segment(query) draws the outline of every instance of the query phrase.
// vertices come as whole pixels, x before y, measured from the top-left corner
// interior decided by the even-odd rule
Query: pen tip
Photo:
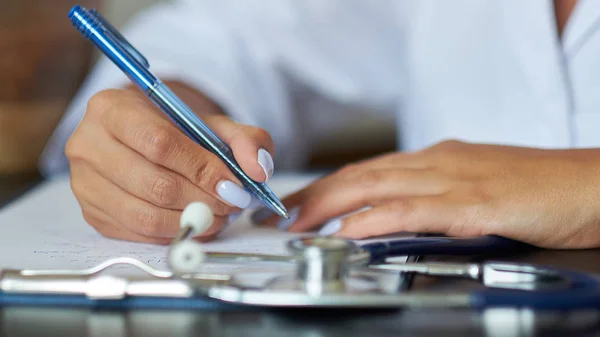
[[[278,214],[283,217],[287,219],[291,219],[290,218],[289,214],[286,208],[279,200],[275,200],[275,202],[272,202],[270,208]]]

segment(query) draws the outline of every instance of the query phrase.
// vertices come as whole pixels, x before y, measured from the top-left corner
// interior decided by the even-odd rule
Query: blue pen
[[[92,42],[111,60],[164,112],[192,139],[219,157],[241,182],[246,190],[273,211],[281,216],[289,218],[286,208],[266,184],[257,182],[248,177],[236,161],[230,147],[225,143],[188,107],[157,77],[149,71],[149,63],[123,36],[94,9],[88,10],[76,4],[69,13],[69,17],[75,27],[88,39]]]

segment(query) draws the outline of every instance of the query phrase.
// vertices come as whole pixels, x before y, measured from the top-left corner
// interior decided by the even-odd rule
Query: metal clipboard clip
[[[8,293],[39,294],[81,295],[91,299],[108,300],[121,299],[131,296],[186,297],[194,296],[196,288],[201,287],[228,283],[231,279],[230,275],[212,274],[183,274],[176,277],[172,272],[158,270],[136,259],[128,257],[121,257],[108,260],[92,268],[79,270],[23,270],[7,269],[0,271],[0,291]],[[128,277],[112,275],[107,272],[111,267],[122,264],[133,266],[145,272],[146,277]]]

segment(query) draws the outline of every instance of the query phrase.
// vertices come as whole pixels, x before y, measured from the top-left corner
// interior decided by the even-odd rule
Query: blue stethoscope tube
[[[600,309],[600,279],[599,277],[576,272],[554,269],[549,269],[570,280],[570,286],[564,289],[556,290],[533,290],[535,291],[521,290],[488,288],[475,291],[470,294],[471,299],[470,304],[470,308],[481,309],[487,309],[496,307],[527,308],[539,310],[569,310]]]
[[[381,262],[389,257],[400,256],[452,255],[468,255],[487,254],[491,253],[496,254],[512,254],[533,248],[533,246],[517,241],[497,236],[491,235],[473,238],[418,237],[405,240],[398,240],[386,242],[379,242],[362,245],[361,249],[369,253],[370,257],[369,263]]]

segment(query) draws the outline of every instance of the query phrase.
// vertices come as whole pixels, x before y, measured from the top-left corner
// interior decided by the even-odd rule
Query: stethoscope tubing
[[[382,262],[388,257],[403,256],[449,255],[474,255],[488,253],[513,253],[533,248],[534,247],[525,243],[502,237],[493,235],[479,237],[473,238],[418,237],[405,240],[397,240],[385,242],[379,242],[362,245],[361,249],[369,253],[370,257],[369,263]]]
[[[553,268],[549,270],[557,273],[570,280],[571,284],[565,288],[553,290],[526,290],[508,289],[488,288],[481,290],[477,290],[471,293],[470,308],[483,309],[498,307],[529,308],[539,310],[569,310],[600,309],[600,277],[577,272],[562,270]]]

